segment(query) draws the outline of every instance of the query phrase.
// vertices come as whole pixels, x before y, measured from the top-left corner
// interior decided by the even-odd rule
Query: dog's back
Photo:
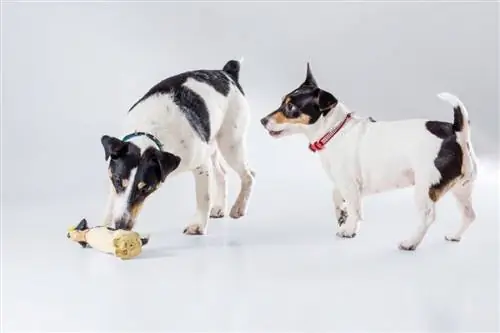
[[[159,139],[171,152],[180,156],[183,160],[180,171],[185,167],[190,168],[211,152],[206,150],[207,146],[212,146],[220,132],[231,126],[241,128],[245,126],[240,126],[241,118],[246,122],[248,105],[243,90],[239,81],[240,63],[235,60],[230,60],[220,69],[204,69],[188,71],[169,77],[159,82],[149,89],[129,110],[125,125],[124,132],[129,133],[135,131],[154,132],[158,134]]]

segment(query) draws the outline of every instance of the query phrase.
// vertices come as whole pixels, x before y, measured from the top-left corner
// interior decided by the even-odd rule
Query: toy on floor
[[[112,254],[122,259],[130,259],[139,255],[142,251],[142,247],[148,243],[150,237],[143,237],[136,232],[119,229],[114,229],[104,226],[98,226],[89,228],[86,219],[82,219],[76,227],[72,227],[67,234],[67,237],[77,242],[83,247],[91,247],[103,252]]]

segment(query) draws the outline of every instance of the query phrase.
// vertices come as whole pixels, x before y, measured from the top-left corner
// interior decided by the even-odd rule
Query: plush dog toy
[[[142,251],[142,247],[148,243],[150,237],[143,237],[136,232],[119,229],[114,229],[104,226],[98,226],[89,228],[86,219],[82,219],[76,227],[72,227],[67,234],[67,237],[79,243],[83,248],[90,247],[94,248],[100,251],[112,254],[122,259],[130,259],[139,255]]]

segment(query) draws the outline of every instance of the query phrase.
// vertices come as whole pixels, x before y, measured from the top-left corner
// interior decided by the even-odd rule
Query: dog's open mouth
[[[269,130],[269,134],[274,137],[279,136],[283,133],[283,130],[277,131],[275,131]]]

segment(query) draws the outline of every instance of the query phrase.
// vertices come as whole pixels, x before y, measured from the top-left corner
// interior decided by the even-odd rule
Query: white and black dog
[[[333,200],[339,227],[337,236],[344,238],[355,237],[362,219],[362,200],[363,196],[405,187],[414,186],[417,206],[420,217],[420,223],[415,233],[399,245],[400,250],[415,250],[424,237],[429,227],[435,221],[435,204],[449,189],[453,193],[460,209],[462,221],[459,229],[454,234],[444,237],[450,241],[459,241],[466,230],[475,218],[475,213],[470,199],[477,172],[477,161],[470,139],[470,130],[467,110],[458,98],[448,93],[442,93],[437,96],[454,106],[454,123],[420,119],[411,119],[396,121],[375,121],[374,119],[357,116],[329,92],[319,88],[312,74],[308,62],[306,79],[298,88],[285,95],[279,108],[261,119],[262,124],[272,137],[278,138],[298,133],[304,134],[310,142],[309,149],[318,154],[324,170],[335,185]]]
[[[154,86],[130,108],[126,116],[123,136],[119,138],[106,135],[102,136],[101,142],[105,152],[105,157],[109,162],[110,191],[103,224],[122,229],[132,229],[145,199],[158,189],[167,178],[184,171],[192,171],[195,181],[197,210],[193,219],[183,231],[187,234],[206,234],[209,217],[218,218],[225,216],[226,210],[227,185],[223,160],[240,176],[241,186],[239,194],[230,212],[231,218],[238,218],[246,214],[248,204],[254,180],[254,173],[247,164],[246,135],[250,117],[250,109],[243,90],[239,82],[240,61],[232,60],[226,63],[222,70],[198,70],[185,72],[165,79]]]

